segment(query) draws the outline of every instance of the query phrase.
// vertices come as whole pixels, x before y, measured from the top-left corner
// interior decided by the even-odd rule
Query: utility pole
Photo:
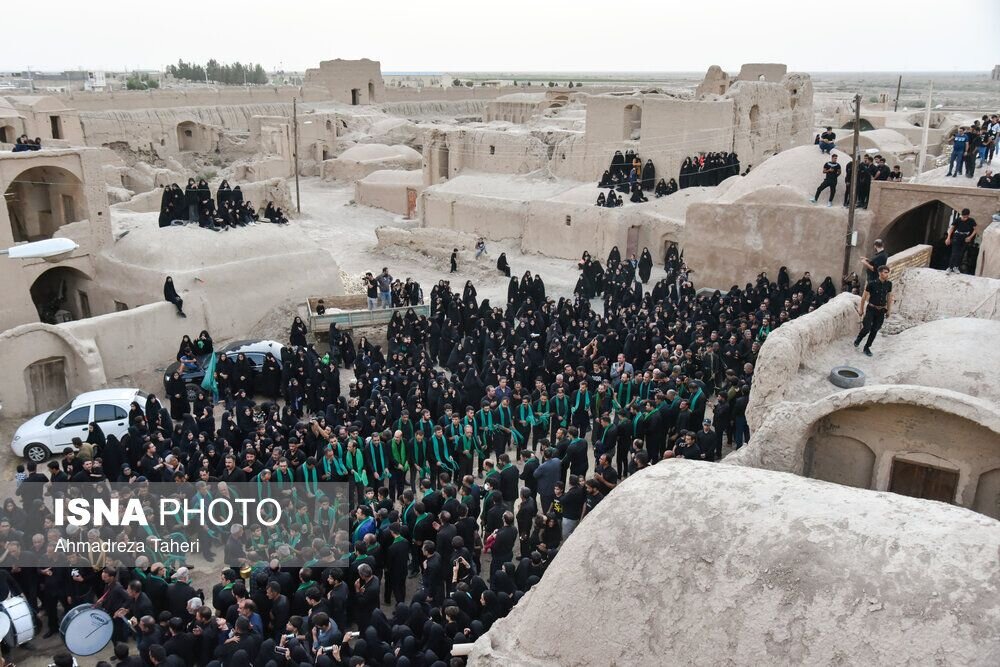
[[[293,154],[295,181],[296,197],[296,209],[298,213],[301,213],[300,197],[298,151],[299,153],[298,138],[297,105],[297,98],[293,98]]]
[[[901,89],[901,85],[902,75],[900,75],[898,79],[896,95],[894,105],[894,112],[898,110],[898,105]]]
[[[929,88],[927,101],[925,107],[921,147],[919,153],[917,166],[915,174],[918,180],[922,173],[927,153],[929,129],[931,107],[932,103],[933,81],[931,81]]]
[[[852,155],[852,169],[850,187],[850,199],[848,215],[848,228],[845,243],[843,270],[842,275],[846,277],[849,273],[851,250],[853,246],[853,238],[854,234],[858,176],[861,164],[859,153],[860,113],[862,96],[856,93],[854,100],[855,110]]]

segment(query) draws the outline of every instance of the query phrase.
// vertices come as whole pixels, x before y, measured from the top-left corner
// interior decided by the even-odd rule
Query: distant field
[[[946,107],[1000,108],[1000,81],[991,81],[988,72],[904,72],[900,96],[900,107],[917,108],[925,103],[929,82],[934,84],[934,105],[940,104]],[[704,76],[704,72],[449,72],[448,76],[466,81],[480,82],[490,80],[516,81],[520,83],[565,85],[570,82],[592,85],[640,85],[694,89]],[[885,92],[894,99],[899,72],[817,72],[811,74],[816,92],[851,95],[860,92],[866,100]]]

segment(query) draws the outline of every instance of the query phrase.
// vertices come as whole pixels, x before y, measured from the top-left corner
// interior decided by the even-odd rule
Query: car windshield
[[[44,423],[46,426],[50,426],[63,416],[67,412],[71,409],[73,400],[72,400],[53,411],[45,420]]]

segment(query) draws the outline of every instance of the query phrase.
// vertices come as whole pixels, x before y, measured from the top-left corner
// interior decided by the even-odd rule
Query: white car
[[[144,391],[130,388],[98,390],[81,394],[66,404],[55,410],[38,415],[20,426],[13,437],[12,449],[15,454],[35,462],[42,462],[53,454],[60,454],[73,447],[72,439],[77,436],[83,441],[87,439],[89,422],[96,422],[106,436],[114,435],[119,439],[127,433],[130,404],[134,401],[144,406],[147,395]]]

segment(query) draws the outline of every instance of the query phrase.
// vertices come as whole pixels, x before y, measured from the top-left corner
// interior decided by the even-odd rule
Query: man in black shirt
[[[819,147],[822,153],[830,154],[835,146],[836,135],[833,131],[831,127],[828,126],[820,136]]]
[[[884,248],[884,242],[880,239],[876,239],[873,244],[875,254],[870,258],[866,257],[862,257],[862,263],[866,269],[866,276],[867,282],[878,279],[878,268],[887,264],[887,254]]]
[[[890,312],[892,301],[892,283],[889,279],[889,267],[884,265],[878,268],[878,278],[868,282],[858,308],[859,315],[863,317],[862,328],[854,342],[855,348],[859,345],[863,337],[867,334],[868,338],[863,350],[867,356],[873,356],[870,347],[885,318]]]
[[[966,245],[972,241],[977,233],[975,220],[970,217],[970,210],[966,208],[961,211],[960,216],[953,221],[949,228],[945,243],[951,248],[948,273],[961,273],[961,264],[964,257]]]
[[[816,203],[822,191],[828,187],[830,190],[830,198],[828,203],[828,207],[832,206],[832,202],[834,198],[839,177],[841,173],[841,167],[838,161],[838,155],[832,154],[830,161],[826,162],[823,167],[824,179],[820,186],[818,187],[814,197],[809,201]]]

